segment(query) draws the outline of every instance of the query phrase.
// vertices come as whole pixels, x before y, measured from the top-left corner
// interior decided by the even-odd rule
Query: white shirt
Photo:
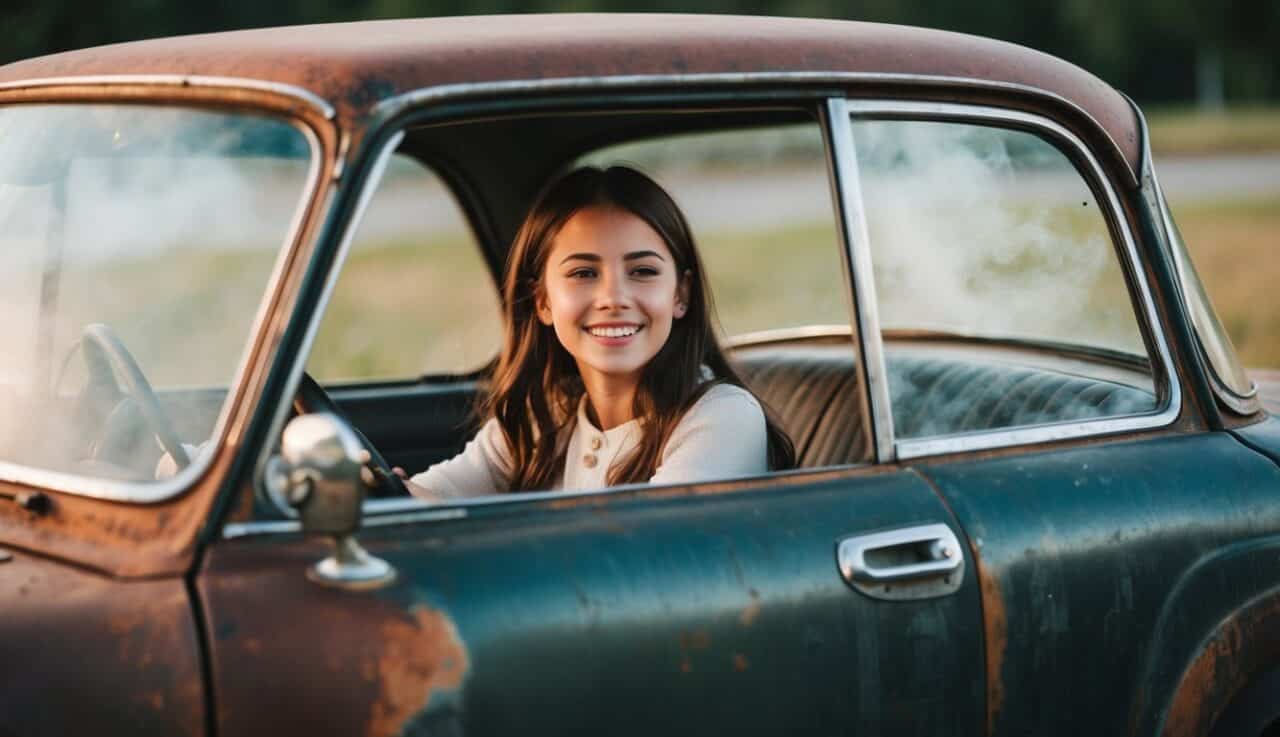
[[[767,439],[764,413],[758,401],[744,388],[721,383],[708,390],[682,417],[661,452],[659,464],[649,484],[675,484],[759,474],[767,472]],[[457,498],[507,492],[512,471],[510,452],[496,419],[490,418],[460,454],[410,478],[413,483],[438,497]],[[604,488],[610,467],[623,460],[640,444],[640,422],[636,419],[602,432],[587,417],[584,395],[567,448],[564,467],[552,488],[559,490],[582,490]]]

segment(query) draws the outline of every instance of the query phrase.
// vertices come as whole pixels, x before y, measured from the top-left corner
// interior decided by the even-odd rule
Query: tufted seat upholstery
[[[886,362],[897,438],[924,437],[1137,413],[1152,410],[1155,399],[1150,393],[1117,383],[1044,369],[968,360],[889,348]],[[770,408],[794,442],[800,468],[868,462],[870,452],[860,415],[861,401],[852,346],[842,343],[770,344],[743,347],[734,351],[734,360],[747,384]]]

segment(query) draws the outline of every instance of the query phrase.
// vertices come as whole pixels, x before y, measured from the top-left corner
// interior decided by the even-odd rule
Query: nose
[[[595,296],[595,305],[597,309],[610,311],[626,309],[631,306],[631,294],[625,275],[617,273],[615,269],[605,269],[597,283],[597,288]]]

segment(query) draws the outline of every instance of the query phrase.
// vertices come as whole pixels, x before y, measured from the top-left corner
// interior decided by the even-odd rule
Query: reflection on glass
[[[0,108],[0,327],[7,349],[0,353],[0,461],[84,475],[151,480],[163,452],[156,438],[167,424],[182,442],[196,446],[209,437],[239,363],[272,266],[299,207],[312,156],[305,135],[288,123],[259,116],[151,106],[33,105]],[[85,350],[85,337],[94,325],[106,324],[123,350]],[[126,364],[134,362],[153,390],[134,385]],[[163,416],[147,410],[149,392]]]

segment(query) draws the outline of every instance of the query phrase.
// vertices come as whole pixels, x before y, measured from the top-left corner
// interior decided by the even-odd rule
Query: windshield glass
[[[1234,347],[1227,332],[1220,321],[1188,252],[1182,236],[1161,193],[1161,213],[1165,221],[1178,278],[1197,339],[1212,371],[1221,385],[1238,398],[1246,398],[1254,395],[1254,385],[1239,361]]]
[[[250,329],[281,247],[298,215],[311,168],[312,148],[303,132],[288,122],[257,115],[141,105],[53,104],[0,107],[0,338],[0,476],[11,477],[15,465],[102,478],[147,482],[199,464],[243,357]]]

